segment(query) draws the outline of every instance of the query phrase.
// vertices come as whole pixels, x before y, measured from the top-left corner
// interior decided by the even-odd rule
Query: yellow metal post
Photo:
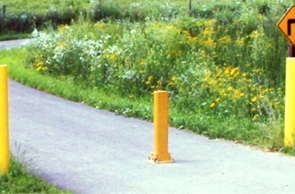
[[[151,155],[150,160],[155,162],[162,163],[170,163],[174,161],[171,158],[170,153],[168,153],[168,99],[169,95],[167,91],[155,91],[154,94],[154,138],[155,144],[154,151]]]
[[[8,89],[7,66],[5,65],[0,65],[0,174],[4,174],[8,172],[9,168],[9,141],[8,122]]]
[[[285,138],[284,142],[285,146],[290,147],[294,144],[295,123],[295,58],[293,57],[289,57],[287,58],[286,69],[286,89],[285,108]]]

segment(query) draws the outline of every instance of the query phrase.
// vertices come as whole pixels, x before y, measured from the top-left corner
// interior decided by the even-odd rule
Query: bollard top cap
[[[168,93],[168,91],[164,90],[156,90],[158,91],[154,91],[154,93]]]

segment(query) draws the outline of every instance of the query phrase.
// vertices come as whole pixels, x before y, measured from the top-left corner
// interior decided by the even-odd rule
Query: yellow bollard
[[[295,58],[293,57],[289,57],[287,58],[286,71],[286,89],[285,108],[285,137],[284,142],[285,146],[289,147],[293,146],[294,142],[295,124]]]
[[[8,87],[7,66],[5,65],[0,65],[0,174],[4,174],[8,172],[9,168],[9,141],[8,122]]]
[[[159,163],[170,163],[174,162],[171,158],[170,153],[168,153],[168,99],[169,95],[167,91],[155,91],[154,94],[154,132],[155,144],[154,151],[151,155],[150,160],[151,161]]]

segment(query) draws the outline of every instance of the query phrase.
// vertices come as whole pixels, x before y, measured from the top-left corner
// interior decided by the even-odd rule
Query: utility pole
[[[188,7],[190,13],[191,10],[191,0],[188,0]]]
[[[3,5],[3,18],[5,18],[6,12],[6,5]]]

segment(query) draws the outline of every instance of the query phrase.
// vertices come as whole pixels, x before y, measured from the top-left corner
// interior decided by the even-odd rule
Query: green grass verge
[[[149,98],[137,98],[123,97],[119,96],[99,90],[86,89],[73,83],[72,81],[63,79],[60,80],[49,76],[40,75],[37,71],[30,69],[24,67],[23,62],[29,52],[25,48],[12,50],[0,52],[0,64],[8,64],[8,69],[9,77],[19,82],[43,91],[57,95],[67,99],[84,103],[97,108],[101,108],[116,112],[126,116],[131,116],[148,120],[152,120],[152,111],[153,107],[152,102],[152,96]],[[205,116],[200,113],[192,113],[185,109],[175,108],[175,101],[170,102],[169,115],[170,113],[170,125],[182,129],[189,129],[196,132],[204,134],[212,138],[220,137],[223,134],[228,134],[227,139],[231,139],[253,145],[258,145],[272,149],[273,148],[281,147],[282,141],[282,135],[281,130],[269,130],[269,126],[257,126],[245,119],[238,120],[234,117],[227,118],[220,116]],[[10,173],[5,176],[0,178],[0,191],[11,193],[26,192],[45,192],[49,193],[64,192],[58,190],[53,186],[41,181],[37,178],[25,173],[24,166],[12,161]],[[281,151],[294,155],[294,149],[283,148]],[[272,127],[280,129],[283,126],[274,122]],[[277,131],[279,134],[270,134],[269,131]],[[244,127],[253,130],[242,130]]]
[[[42,180],[41,179],[30,174],[27,168],[27,165],[20,162],[13,157],[11,157],[10,164],[10,169],[8,173],[0,177],[0,193],[73,193],[69,191],[64,191],[59,189],[54,185]],[[35,77],[35,72],[30,71],[25,69],[21,66],[22,60],[26,53],[22,50],[16,50],[15,49],[16,53],[9,51],[5,51],[0,54],[0,64],[9,64],[9,73],[10,77],[14,78],[19,81],[35,87],[38,85],[38,77]],[[53,81],[49,79],[41,85],[41,89],[45,89],[45,84],[51,85],[49,84]],[[29,81],[30,75],[35,79]],[[18,57],[18,54],[22,55]],[[19,76],[16,74],[20,73]],[[8,56],[11,55],[11,57]]]
[[[0,54],[0,64],[7,64],[9,77],[19,82],[29,86],[64,98],[70,100],[84,103],[97,108],[101,108],[112,111],[122,114],[126,116],[133,116],[145,119],[151,120],[152,115],[150,110],[152,106],[152,99],[139,99],[123,98],[119,96],[99,90],[87,89],[74,84],[71,80],[59,80],[53,77],[41,75],[36,71],[26,68],[22,65],[26,57],[28,51],[25,49],[14,49],[9,51],[2,51]]]
[[[19,33],[15,34],[4,34],[0,35],[0,41],[9,40],[22,39],[29,38],[30,36],[30,34],[22,33]]]
[[[23,64],[28,52],[25,48],[8,51],[2,51],[0,54],[0,64],[8,64],[8,69],[9,77],[19,82],[40,90],[63,97],[63,98],[84,103],[94,107],[109,110],[125,116],[130,116],[152,121],[153,103],[153,96],[143,98],[137,97],[124,97],[97,89],[90,89],[74,84],[72,80],[58,79],[48,76],[39,74],[38,71],[26,68]],[[228,140],[232,140],[243,143],[265,147],[272,150],[285,150],[286,152],[293,153],[292,149],[286,149],[282,146],[283,142],[282,126],[282,122],[278,121],[274,121],[268,125],[264,124],[259,125],[249,121],[249,118],[238,118],[234,116],[225,117],[221,115],[205,115],[200,111],[192,111],[188,108],[178,106],[176,100],[170,99],[169,124],[174,127],[183,129],[187,129],[207,136],[210,138],[218,138],[222,137]]]
[[[47,183],[47,182],[42,180],[39,178],[32,175],[27,171],[27,167],[26,165],[19,162],[12,157],[10,161],[10,168],[9,172],[4,175],[0,176],[0,193],[72,193],[68,191],[63,191],[57,188],[55,185]]]

